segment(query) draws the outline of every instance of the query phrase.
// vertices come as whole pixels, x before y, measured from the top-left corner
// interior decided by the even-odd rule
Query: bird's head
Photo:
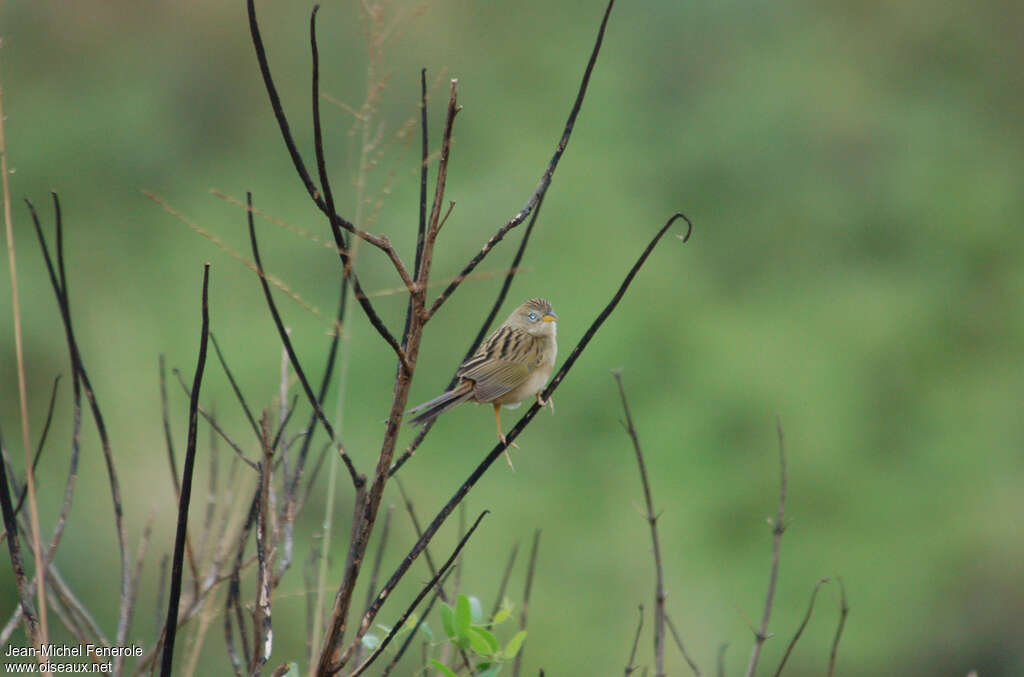
[[[555,338],[557,315],[548,301],[541,298],[533,298],[520,305],[509,317],[506,323],[514,328],[521,329],[534,336]]]

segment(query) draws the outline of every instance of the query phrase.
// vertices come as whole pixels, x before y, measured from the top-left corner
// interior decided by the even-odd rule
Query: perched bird
[[[494,333],[486,339],[477,351],[463,363],[457,372],[458,381],[455,387],[437,397],[409,410],[407,414],[418,414],[408,422],[412,425],[420,425],[431,421],[450,409],[465,401],[493,404],[499,441],[506,443],[500,421],[500,407],[516,408],[525,400],[535,396],[542,407],[549,404],[554,412],[553,402],[541,400],[540,393],[550,378],[557,354],[556,335],[556,315],[550,303],[545,299],[533,298],[520,305]],[[511,460],[506,447],[506,457],[511,467]]]

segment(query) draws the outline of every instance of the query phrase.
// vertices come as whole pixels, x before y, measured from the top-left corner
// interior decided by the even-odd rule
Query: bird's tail
[[[472,382],[463,382],[453,389],[446,392],[433,399],[408,410],[406,414],[414,414],[421,412],[413,418],[407,421],[411,425],[423,425],[433,420],[445,412],[470,398],[472,394]]]

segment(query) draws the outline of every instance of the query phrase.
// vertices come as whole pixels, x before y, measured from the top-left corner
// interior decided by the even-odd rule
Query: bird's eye
[[[537,314],[533,312],[529,313],[528,318],[532,321],[536,321],[537,319]]]

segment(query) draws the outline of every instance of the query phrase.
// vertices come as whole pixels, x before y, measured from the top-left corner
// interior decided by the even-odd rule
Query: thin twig
[[[253,610],[254,651],[249,669],[251,677],[257,677],[269,658],[273,644],[273,637],[271,623],[271,563],[273,547],[268,526],[268,516],[271,512],[270,499],[270,482],[272,471],[274,449],[269,442],[270,436],[270,425],[268,413],[264,410],[260,422],[260,436],[263,452],[260,468],[260,484],[258,494],[258,510],[256,524],[257,578],[257,598]]]
[[[717,677],[726,677],[725,660],[725,655],[730,643],[728,642],[722,642],[719,647],[717,659]]]
[[[47,411],[46,419],[40,437],[32,463],[33,473],[38,466],[45,444],[51,424],[54,411],[58,385],[62,376],[58,375],[55,378]],[[18,503],[14,510],[16,516],[19,514],[27,497],[27,484],[17,493],[19,494]]]
[[[636,654],[643,625],[643,604],[638,605],[639,618],[635,635],[630,654],[624,672],[624,677],[629,677],[635,671],[636,667],[634,663]]]
[[[524,591],[519,620],[519,631],[526,631],[529,607],[529,601],[532,589],[533,578],[535,573],[541,530],[537,529],[534,533],[526,576]],[[518,677],[521,665],[522,658],[525,648],[521,648],[519,652],[517,652],[513,668],[513,677]]]
[[[345,317],[348,293],[348,278],[342,275],[338,308],[335,325],[338,329],[333,332],[317,397],[322,406],[330,382],[335,368],[341,333],[340,329]],[[285,492],[287,501],[293,503],[289,509],[297,512],[305,504],[305,499],[299,500],[298,494],[300,481],[303,475],[316,423],[319,419],[314,410],[305,429],[307,433],[303,439],[291,478]],[[323,450],[309,477],[308,487],[314,482],[327,449],[328,444]]]
[[[701,673],[698,667],[685,648],[678,632],[670,617],[666,612],[665,619],[666,623],[683,657],[696,677],[701,677]]]
[[[774,677],[780,677],[785,666],[793,649],[800,638],[810,619],[813,612],[817,594],[821,586],[829,582],[828,578],[823,578],[818,580],[814,586],[807,611],[802,621],[790,642],[786,648]]]
[[[497,614],[501,608],[502,604],[510,577],[517,556],[519,545],[518,540],[513,546],[496,595],[490,618],[493,619]]]
[[[202,405],[198,405],[198,412],[206,421],[210,426],[212,430],[221,436],[233,450],[238,458],[253,470],[257,470],[257,462],[249,458],[242,449],[220,426],[212,415],[206,411]],[[178,369],[172,368],[172,372],[178,380],[179,384],[186,396],[191,397],[193,393],[186,383],[182,374]]]
[[[146,555],[152,532],[153,523],[156,515],[154,510],[147,519],[137,550],[128,607],[129,612],[128,625],[130,626],[135,609],[138,591]],[[125,655],[121,654],[114,657],[113,661],[114,665],[113,674],[122,674]]]
[[[161,664],[161,677],[170,677],[178,619],[178,607],[182,583],[182,569],[193,472],[195,459],[198,417],[198,400],[205,365],[209,327],[208,291],[209,271],[209,264],[204,264],[202,296],[202,322],[199,352],[190,401],[186,453],[178,515],[174,554],[172,560],[171,586],[169,594],[165,641]]]
[[[211,340],[214,347],[217,358],[234,392],[253,431],[259,439],[260,430],[240,388],[231,370],[228,365],[214,333],[211,331]]]
[[[356,233],[363,239],[366,234],[333,211],[329,209],[312,179],[297,148],[270,72],[269,65],[259,29],[253,0],[247,0],[247,7],[251,37],[266,90],[283,139],[290,155],[294,166],[310,197],[321,211],[328,217],[346,276],[351,276],[356,298],[371,324],[393,349],[405,367],[409,366],[405,353],[398,342],[387,328],[362,290],[355,273],[351,266],[341,229]],[[311,45],[315,51],[315,42]],[[369,241],[378,246],[378,242]]]
[[[391,521],[393,516],[394,509],[394,505],[389,505],[379,534],[378,546],[375,555],[373,564],[370,575],[364,611],[368,610],[376,594],[377,583],[385,549],[390,532]],[[362,642],[357,649],[354,662],[359,663],[362,659]]]
[[[830,654],[828,677],[832,677],[835,673],[835,669],[838,647],[849,610],[845,588],[843,581],[841,577],[837,577],[841,593],[840,610],[840,617]]]
[[[422,529],[412,501],[408,495],[400,478],[396,478],[396,482],[405,508],[417,538],[422,537]],[[430,552],[429,546],[423,552],[425,561],[432,576],[436,576],[437,570]],[[439,588],[442,600],[448,604],[448,600],[443,588]]]
[[[128,596],[130,591],[129,558],[126,545],[127,539],[123,516],[123,504],[111,446],[104,419],[83,362],[72,325],[63,252],[63,226],[59,199],[56,193],[52,193],[55,215],[57,271],[51,258],[34,205],[27,201],[52,286],[58,303],[72,365],[72,372],[79,374],[100,439],[114,508],[115,528],[120,556],[121,572],[120,608],[116,640],[120,646],[125,644],[128,629],[126,624]]]
[[[0,462],[0,503],[7,539],[9,555],[17,587],[20,603],[20,608],[26,621],[27,635],[34,644],[39,641],[39,621],[32,600],[32,594],[29,582],[22,561],[16,521],[13,508],[5,463]]]
[[[162,416],[165,436],[165,440],[173,485],[175,493],[175,501],[180,500],[180,486],[171,430],[166,385],[166,370],[164,357],[161,353],[158,359]],[[186,554],[194,586],[193,595],[198,597],[200,577],[197,562],[190,535],[186,534]]]
[[[426,225],[426,234],[421,259],[421,265],[416,282],[418,287],[414,296],[418,297],[414,305],[418,308],[425,307],[426,284],[429,280],[430,269],[433,261],[433,251],[441,225],[440,219],[451,149],[451,141],[455,117],[461,109],[457,102],[457,79],[451,79],[450,84],[450,92],[442,140],[441,151],[438,166],[434,196],[429,218]],[[432,313],[422,313],[421,322],[425,324]]]
[[[408,608],[400,617],[372,654],[357,668],[351,673],[350,677],[357,677],[365,671],[380,655],[404,624],[416,607],[457,559],[461,551],[483,519],[490,512],[486,509],[480,515],[459,542],[452,554],[427,585],[422,588]],[[378,596],[378,600],[382,603],[389,591],[385,588]]]
[[[166,366],[164,354],[159,354],[158,359],[158,369],[161,406],[161,414],[164,432],[165,445],[170,466],[171,475],[176,497],[180,494],[180,484],[171,428],[166,383]]]
[[[330,438],[335,440],[335,434],[333,428],[324,415],[319,402],[314,395],[296,354],[272,296],[264,271],[259,251],[252,211],[247,210],[247,221],[253,258],[258,270],[260,282],[275,326],[277,330],[283,346],[288,353],[289,358],[308,400],[319,418],[322,425]],[[247,191],[247,205],[252,206],[252,193]]]
[[[646,517],[651,533],[656,578],[655,589],[654,634],[654,651],[657,677],[664,677],[665,627],[665,596],[660,544],[657,528],[657,521],[643,455],[638,435],[631,415],[622,381],[621,371],[611,371],[617,383],[625,417],[625,428],[632,442],[641,479],[647,512]]]
[[[422,68],[420,74],[421,90],[420,113],[421,145],[420,184],[417,238],[414,266],[414,279],[419,281],[426,233],[426,217],[429,146],[427,99],[426,68]],[[414,310],[414,298],[410,295],[402,343],[403,347],[407,346],[412,317]]]
[[[773,549],[768,588],[764,611],[759,629],[755,633],[755,641],[746,672],[746,677],[754,677],[762,646],[768,637],[767,631],[778,577],[779,559],[781,540],[785,527],[785,506],[787,483],[784,437],[781,422],[777,417],[776,421],[779,452],[780,480],[779,503],[773,526]]]
[[[30,548],[34,556],[36,571],[43,571],[43,545],[41,539],[34,469],[32,458],[28,408],[28,401],[22,337],[19,292],[12,217],[3,107],[3,92],[0,86],[0,169],[6,242],[7,246],[16,358],[21,429],[26,469],[26,482],[31,530]],[[36,592],[38,599],[38,624],[27,624],[29,640],[35,647],[40,648],[49,642],[44,578],[38,575]],[[45,664],[45,657],[40,657],[40,664]]]
[[[609,0],[589,59],[577,95],[556,149],[535,191],[528,200],[523,209],[503,225],[496,232],[462,270],[458,276],[438,297],[429,309],[427,316],[432,316],[451,295],[461,282],[484,258],[505,235],[508,231],[522,223],[537,205],[546,192],[559,162],[568,144],[588,87],[589,81],[599,53],[609,18],[615,1]]]
[[[415,629],[408,634],[402,645],[389,662],[381,674],[381,677],[386,677],[400,661],[416,635]],[[435,604],[440,598],[440,590],[445,584],[452,572],[449,570],[438,580],[435,591],[427,605],[421,617],[423,619],[428,618]],[[421,619],[420,624],[424,623]]]

